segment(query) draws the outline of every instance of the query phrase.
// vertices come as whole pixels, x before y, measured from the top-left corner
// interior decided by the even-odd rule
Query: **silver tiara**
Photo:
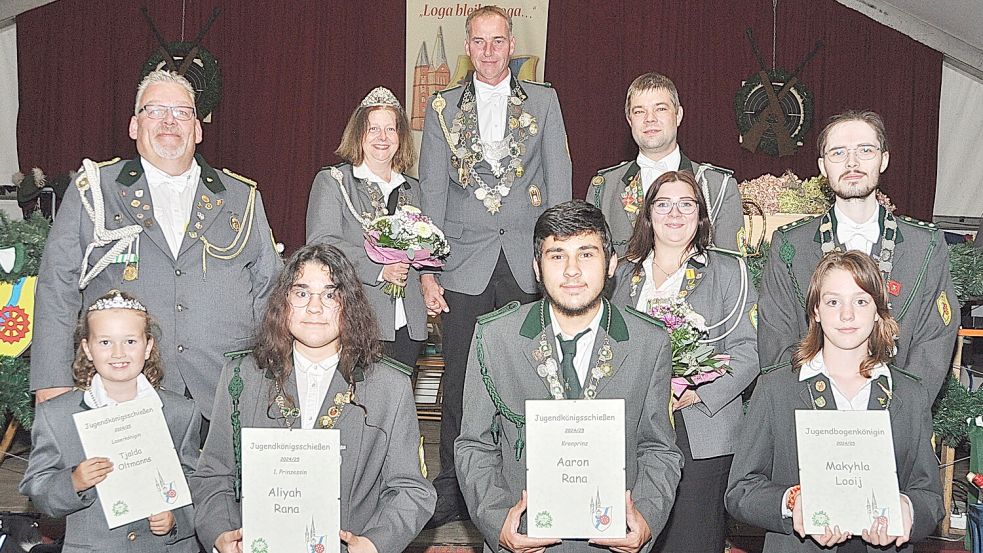
[[[402,109],[402,107],[395,95],[388,89],[380,86],[372,90],[361,102],[360,107],[373,107],[382,106],[393,107],[398,109]]]
[[[146,307],[138,301],[134,299],[126,299],[117,291],[111,298],[101,298],[88,308],[88,312],[111,309],[129,309],[143,312],[147,312]]]

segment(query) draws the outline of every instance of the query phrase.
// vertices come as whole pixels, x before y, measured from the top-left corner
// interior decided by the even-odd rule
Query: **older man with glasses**
[[[942,233],[933,224],[893,214],[877,202],[879,175],[887,169],[890,158],[883,119],[872,111],[849,111],[832,117],[818,138],[819,168],[835,194],[835,203],[824,215],[802,220],[778,228],[772,237],[770,258],[764,272],[759,304],[758,349],[762,371],[766,372],[789,362],[791,351],[806,334],[808,318],[815,315],[805,312],[805,291],[821,257],[831,251],[861,250],[875,258],[887,286],[892,314],[901,327],[894,364],[918,376],[933,399],[937,395],[949,370],[959,319],[959,307],[949,270],[948,250]]]
[[[135,108],[128,129],[140,156],[124,162],[118,159],[98,164],[84,159],[82,170],[67,193],[51,229],[39,274],[30,385],[40,403],[70,389],[75,325],[81,307],[115,287],[138,297],[160,325],[166,388],[190,396],[208,419],[225,352],[251,347],[253,328],[260,318],[268,292],[282,264],[255,183],[226,169],[217,172],[194,149],[202,139],[202,127],[196,116],[194,89],[183,76],[156,70],[143,79],[137,90]]]

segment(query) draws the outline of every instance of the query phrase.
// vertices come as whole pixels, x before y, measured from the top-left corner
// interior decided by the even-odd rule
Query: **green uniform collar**
[[[209,165],[200,154],[195,154],[195,159],[198,163],[201,169],[201,173],[200,178],[205,182],[205,186],[213,193],[219,193],[226,190],[214,168]],[[143,176],[144,170],[139,156],[126,162],[119,174],[116,181],[124,186],[130,187]]]
[[[540,321],[545,322],[546,326],[552,325],[547,299],[540,299],[538,304],[530,309],[520,329],[520,335],[529,339],[536,339],[544,329]],[[610,310],[610,326],[607,330],[610,337],[616,341],[621,342],[628,340],[629,336],[627,326],[623,317],[619,310],[610,306],[606,299],[602,301],[603,309],[601,320],[606,321]],[[542,318],[539,316],[542,309]]]

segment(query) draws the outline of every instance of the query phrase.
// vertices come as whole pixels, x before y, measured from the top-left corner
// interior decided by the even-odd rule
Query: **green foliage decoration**
[[[11,416],[21,427],[29,429],[32,425],[34,414],[33,408],[34,404],[29,389],[29,363],[24,357],[16,357],[0,356],[0,424],[5,426]]]

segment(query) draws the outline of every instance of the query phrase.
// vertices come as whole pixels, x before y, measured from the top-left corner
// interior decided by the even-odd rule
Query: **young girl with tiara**
[[[68,517],[63,553],[124,550],[150,553],[161,552],[195,553],[199,550],[194,536],[193,509],[191,505],[158,514],[109,530],[95,486],[110,475],[117,460],[100,457],[86,458],[72,418],[75,413],[117,404],[138,398],[159,397],[172,440],[186,476],[192,473],[197,462],[201,417],[193,402],[182,395],[159,388],[163,375],[155,324],[141,303],[127,293],[113,290],[99,298],[84,312],[76,328],[77,353],[72,368],[76,389],[38,405],[32,432],[32,450],[27,470],[19,489],[43,513],[53,517]]]
[[[812,277],[806,299],[806,312],[809,318],[808,331],[792,357],[792,367],[779,368],[759,377],[731,470],[726,497],[727,508],[735,518],[766,530],[764,553],[835,551],[839,552],[911,551],[911,545],[932,533],[944,513],[937,461],[932,448],[931,399],[916,377],[901,368],[886,365],[894,353],[894,338],[898,333],[898,324],[891,316],[885,284],[877,265],[867,253],[855,251],[829,253],[822,259]],[[795,411],[812,409],[853,410],[887,410],[890,414],[901,506],[902,535],[888,535],[886,517],[876,517],[862,535],[851,535],[833,521],[822,535],[807,535],[804,530],[796,442]]]

